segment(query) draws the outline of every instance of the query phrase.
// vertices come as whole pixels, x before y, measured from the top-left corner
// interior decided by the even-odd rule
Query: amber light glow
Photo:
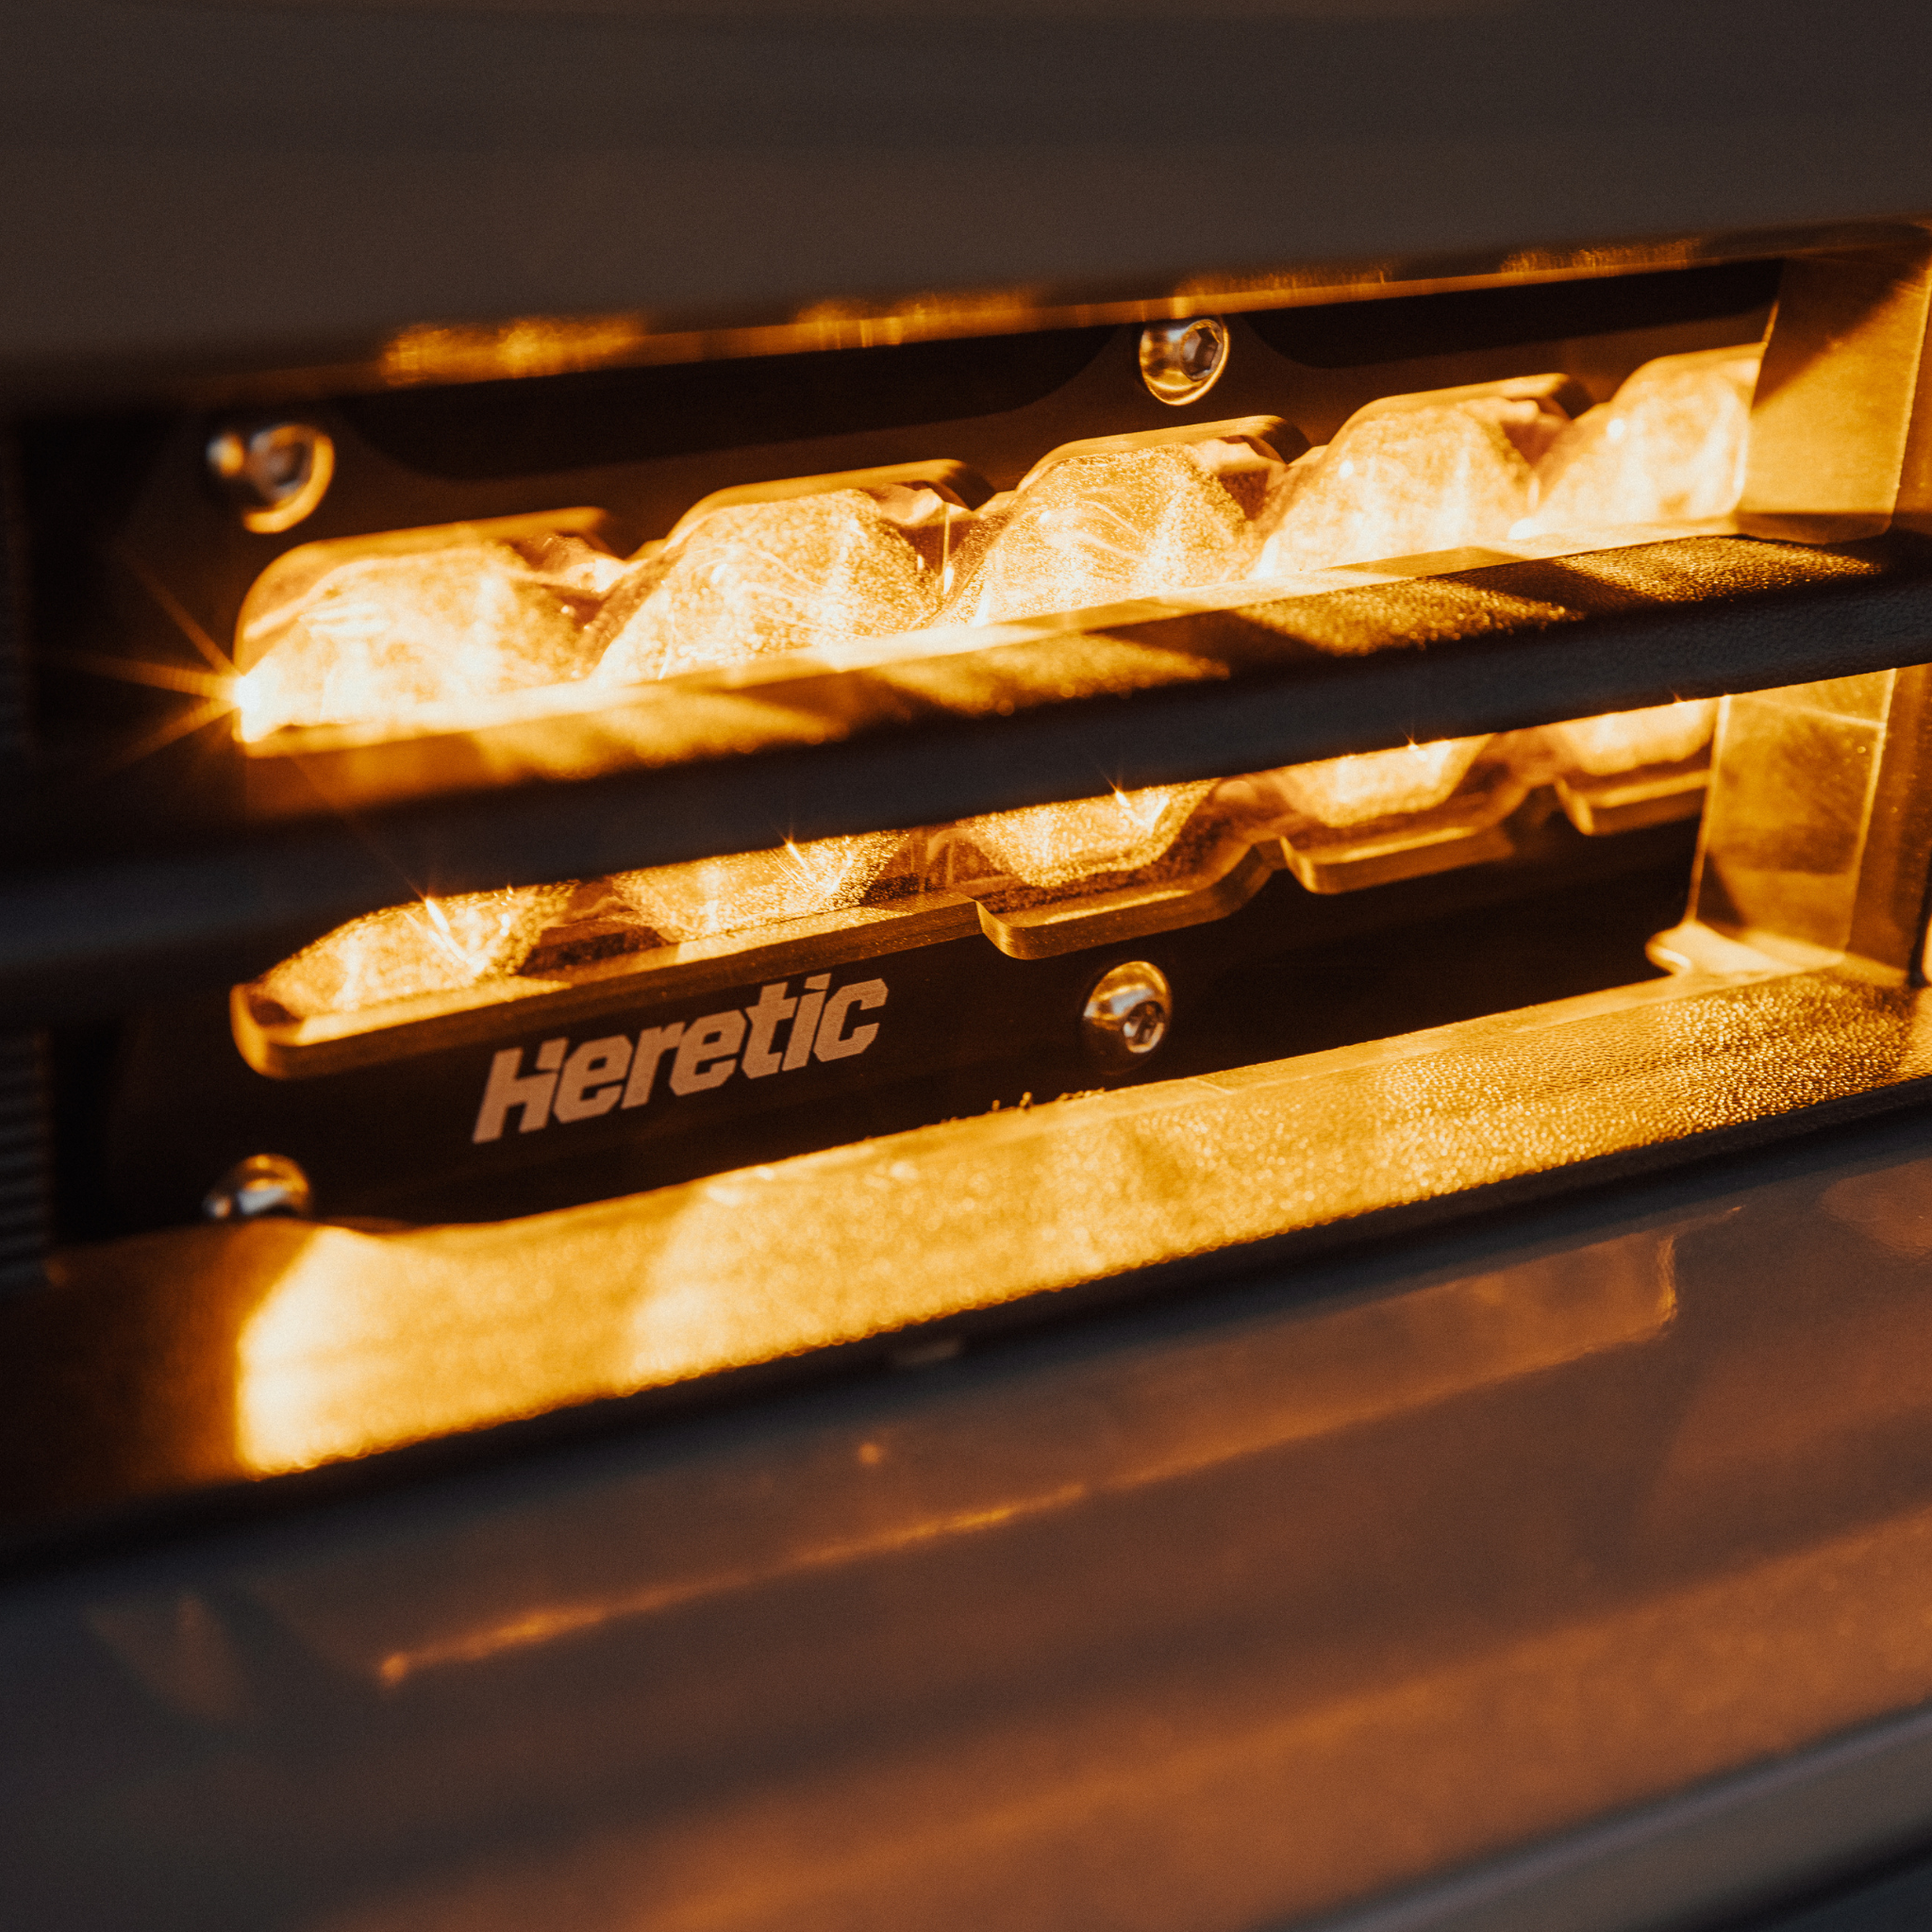
[[[1213,789],[1210,780],[1186,786],[1146,788],[1127,793],[1117,790],[1095,799],[1025,808],[962,821],[958,829],[1023,884],[1044,888],[1062,887],[1099,871],[1132,871],[1154,863],[1172,844],[1191,813]]]
[[[1252,808],[1264,822],[1299,812],[1329,826],[1350,826],[1407,812],[1424,811],[1449,798],[1489,740],[1473,737],[1407,746],[1390,752],[1358,754],[1263,774],[1241,781],[1246,797],[1262,802]]]
[[[289,724],[378,721],[585,676],[598,661],[586,625],[623,572],[619,562],[577,537],[556,535],[524,542],[452,541],[437,547],[355,557],[317,575],[296,562],[272,576],[244,612],[241,653],[246,667],[235,689],[241,736],[253,740]]]
[[[616,686],[938,625],[993,624],[1241,578],[1258,579],[1463,545],[1724,513],[1740,490],[1756,348],[1663,358],[1637,370],[1609,402],[1570,421],[1546,377],[1382,401],[1357,412],[1329,443],[1285,463],[1253,419],[1205,428],[1195,440],[1108,438],[1045,458],[1016,490],[965,511],[941,484],[902,481],[704,506],[628,564],[604,553],[587,531],[405,535],[378,554],[340,558],[337,545],[290,553],[251,592],[242,625],[242,732],[257,739],[287,724],[460,716],[464,703],[572,678]],[[1155,865],[1203,815],[1248,840],[1391,824],[1434,810],[1479,778],[1499,808],[1567,772],[1593,777],[1690,759],[1709,738],[1716,706],[1703,701],[1555,725],[1494,741],[1478,737],[1353,756],[1209,784],[1152,789],[974,818],[946,834],[880,834],[391,909],[350,924],[275,969],[258,987],[270,1016],[353,1012],[569,963],[857,907],[890,875],[904,889],[1061,891]],[[1514,772],[1514,791],[1494,784],[1499,762]]]

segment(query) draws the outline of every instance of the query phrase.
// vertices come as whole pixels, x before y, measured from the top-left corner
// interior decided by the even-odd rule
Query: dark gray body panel
[[[1606,244],[1908,216],[1932,205],[1932,108],[1922,88],[1932,22],[1903,0],[1722,0],[1579,7],[1563,0],[1250,0],[1163,9],[1145,0],[1084,0],[938,11],[880,4],[325,5],[8,0],[0,19],[0,365],[14,382],[89,390],[115,365],[227,378],[245,367],[357,360],[406,325],[623,312],[652,329],[776,321],[841,300],[933,307],[936,291],[997,289],[1038,303],[1148,296],[1342,263],[1386,275],[1537,262],[1534,250],[1580,250],[1601,263]]]

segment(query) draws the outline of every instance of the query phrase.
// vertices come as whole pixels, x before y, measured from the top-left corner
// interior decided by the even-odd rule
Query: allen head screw
[[[1117,965],[1101,976],[1088,995],[1081,1018],[1081,1041],[1091,1058],[1104,1066],[1121,1071],[1141,1063],[1160,1046],[1169,1030],[1173,1011],[1171,987],[1161,969],[1147,961],[1131,961]]]
[[[234,425],[219,429],[207,443],[206,458],[210,476],[249,531],[268,535],[289,529],[310,514],[325,494],[333,476],[334,452],[331,439],[319,427],[299,422],[280,421],[263,425]]]
[[[240,1160],[220,1178],[202,1203],[204,1218],[214,1221],[251,1220],[273,1215],[308,1219],[312,1211],[312,1191],[305,1172],[294,1160],[280,1155],[259,1154]]]
[[[1230,340],[1225,325],[1214,317],[1149,325],[1141,333],[1139,354],[1141,371],[1147,388],[1160,402],[1178,407],[1197,401],[1212,388],[1227,365]]]

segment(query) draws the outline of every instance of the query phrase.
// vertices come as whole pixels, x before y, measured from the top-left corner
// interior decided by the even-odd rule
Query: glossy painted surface
[[[11,1582],[0,1618],[8,1881],[27,1924],[414,1931],[569,1922],[575,1926],[1240,1927],[1315,1915],[1768,1760],[1932,1696],[1932,1117],[1914,1113],[1444,1236],[979,1351],[947,1363],[498,1465],[262,1525]]]

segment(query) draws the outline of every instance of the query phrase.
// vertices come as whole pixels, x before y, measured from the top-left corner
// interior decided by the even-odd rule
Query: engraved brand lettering
[[[524,1048],[508,1048],[494,1054],[472,1138],[477,1143],[499,1141],[513,1111],[521,1133],[538,1132],[554,1121],[568,1124],[648,1105],[658,1088],[660,1067],[670,1092],[678,1097],[720,1088],[741,1071],[748,1080],[802,1069],[813,1060],[832,1062],[862,1056],[879,1037],[880,1022],[855,1023],[856,1016],[886,1006],[889,989],[883,979],[865,980],[832,990],[830,974],[809,975],[795,995],[789,980],[765,984],[754,1004],[624,1035],[606,1036],[573,1044],[566,1037],[547,1040],[539,1044],[526,1073]]]
[[[780,1071],[782,1063],[781,1055],[772,1047],[776,1028],[798,1011],[798,999],[785,996],[788,981],[764,986],[758,1003],[745,1010],[751,1033],[741,1057],[741,1069],[747,1078],[761,1078]]]
[[[797,1020],[784,1056],[782,1066],[784,1071],[793,1071],[805,1066],[810,1056],[829,984],[829,974],[818,974],[806,979]]]
[[[658,1064],[665,1054],[675,1049],[684,1032],[682,1023],[667,1026],[645,1028],[640,1035],[622,1105],[625,1109],[642,1106],[649,1100]]]
[[[567,1122],[599,1116],[612,1108],[617,1103],[633,1053],[632,1043],[626,1036],[614,1036],[588,1041],[575,1048],[562,1067],[552,1109],[555,1119]]]
[[[494,1057],[472,1139],[475,1142],[492,1141],[502,1137],[508,1113],[513,1108],[522,1110],[521,1131],[526,1134],[540,1130],[548,1124],[553,1097],[568,1045],[566,1038],[544,1041],[537,1051],[534,1074],[521,1074],[522,1049],[500,1050]]]
[[[876,1023],[846,1030],[847,1016],[854,1009],[868,1010],[884,1005],[887,997],[886,982],[875,979],[844,987],[829,998],[816,1034],[815,1055],[822,1062],[862,1055],[877,1037],[879,1028]]]
[[[678,1048],[670,1081],[673,1091],[680,1095],[719,1087],[735,1072],[737,1051],[745,1035],[746,1025],[744,1014],[735,1009],[705,1016],[688,1026]]]

